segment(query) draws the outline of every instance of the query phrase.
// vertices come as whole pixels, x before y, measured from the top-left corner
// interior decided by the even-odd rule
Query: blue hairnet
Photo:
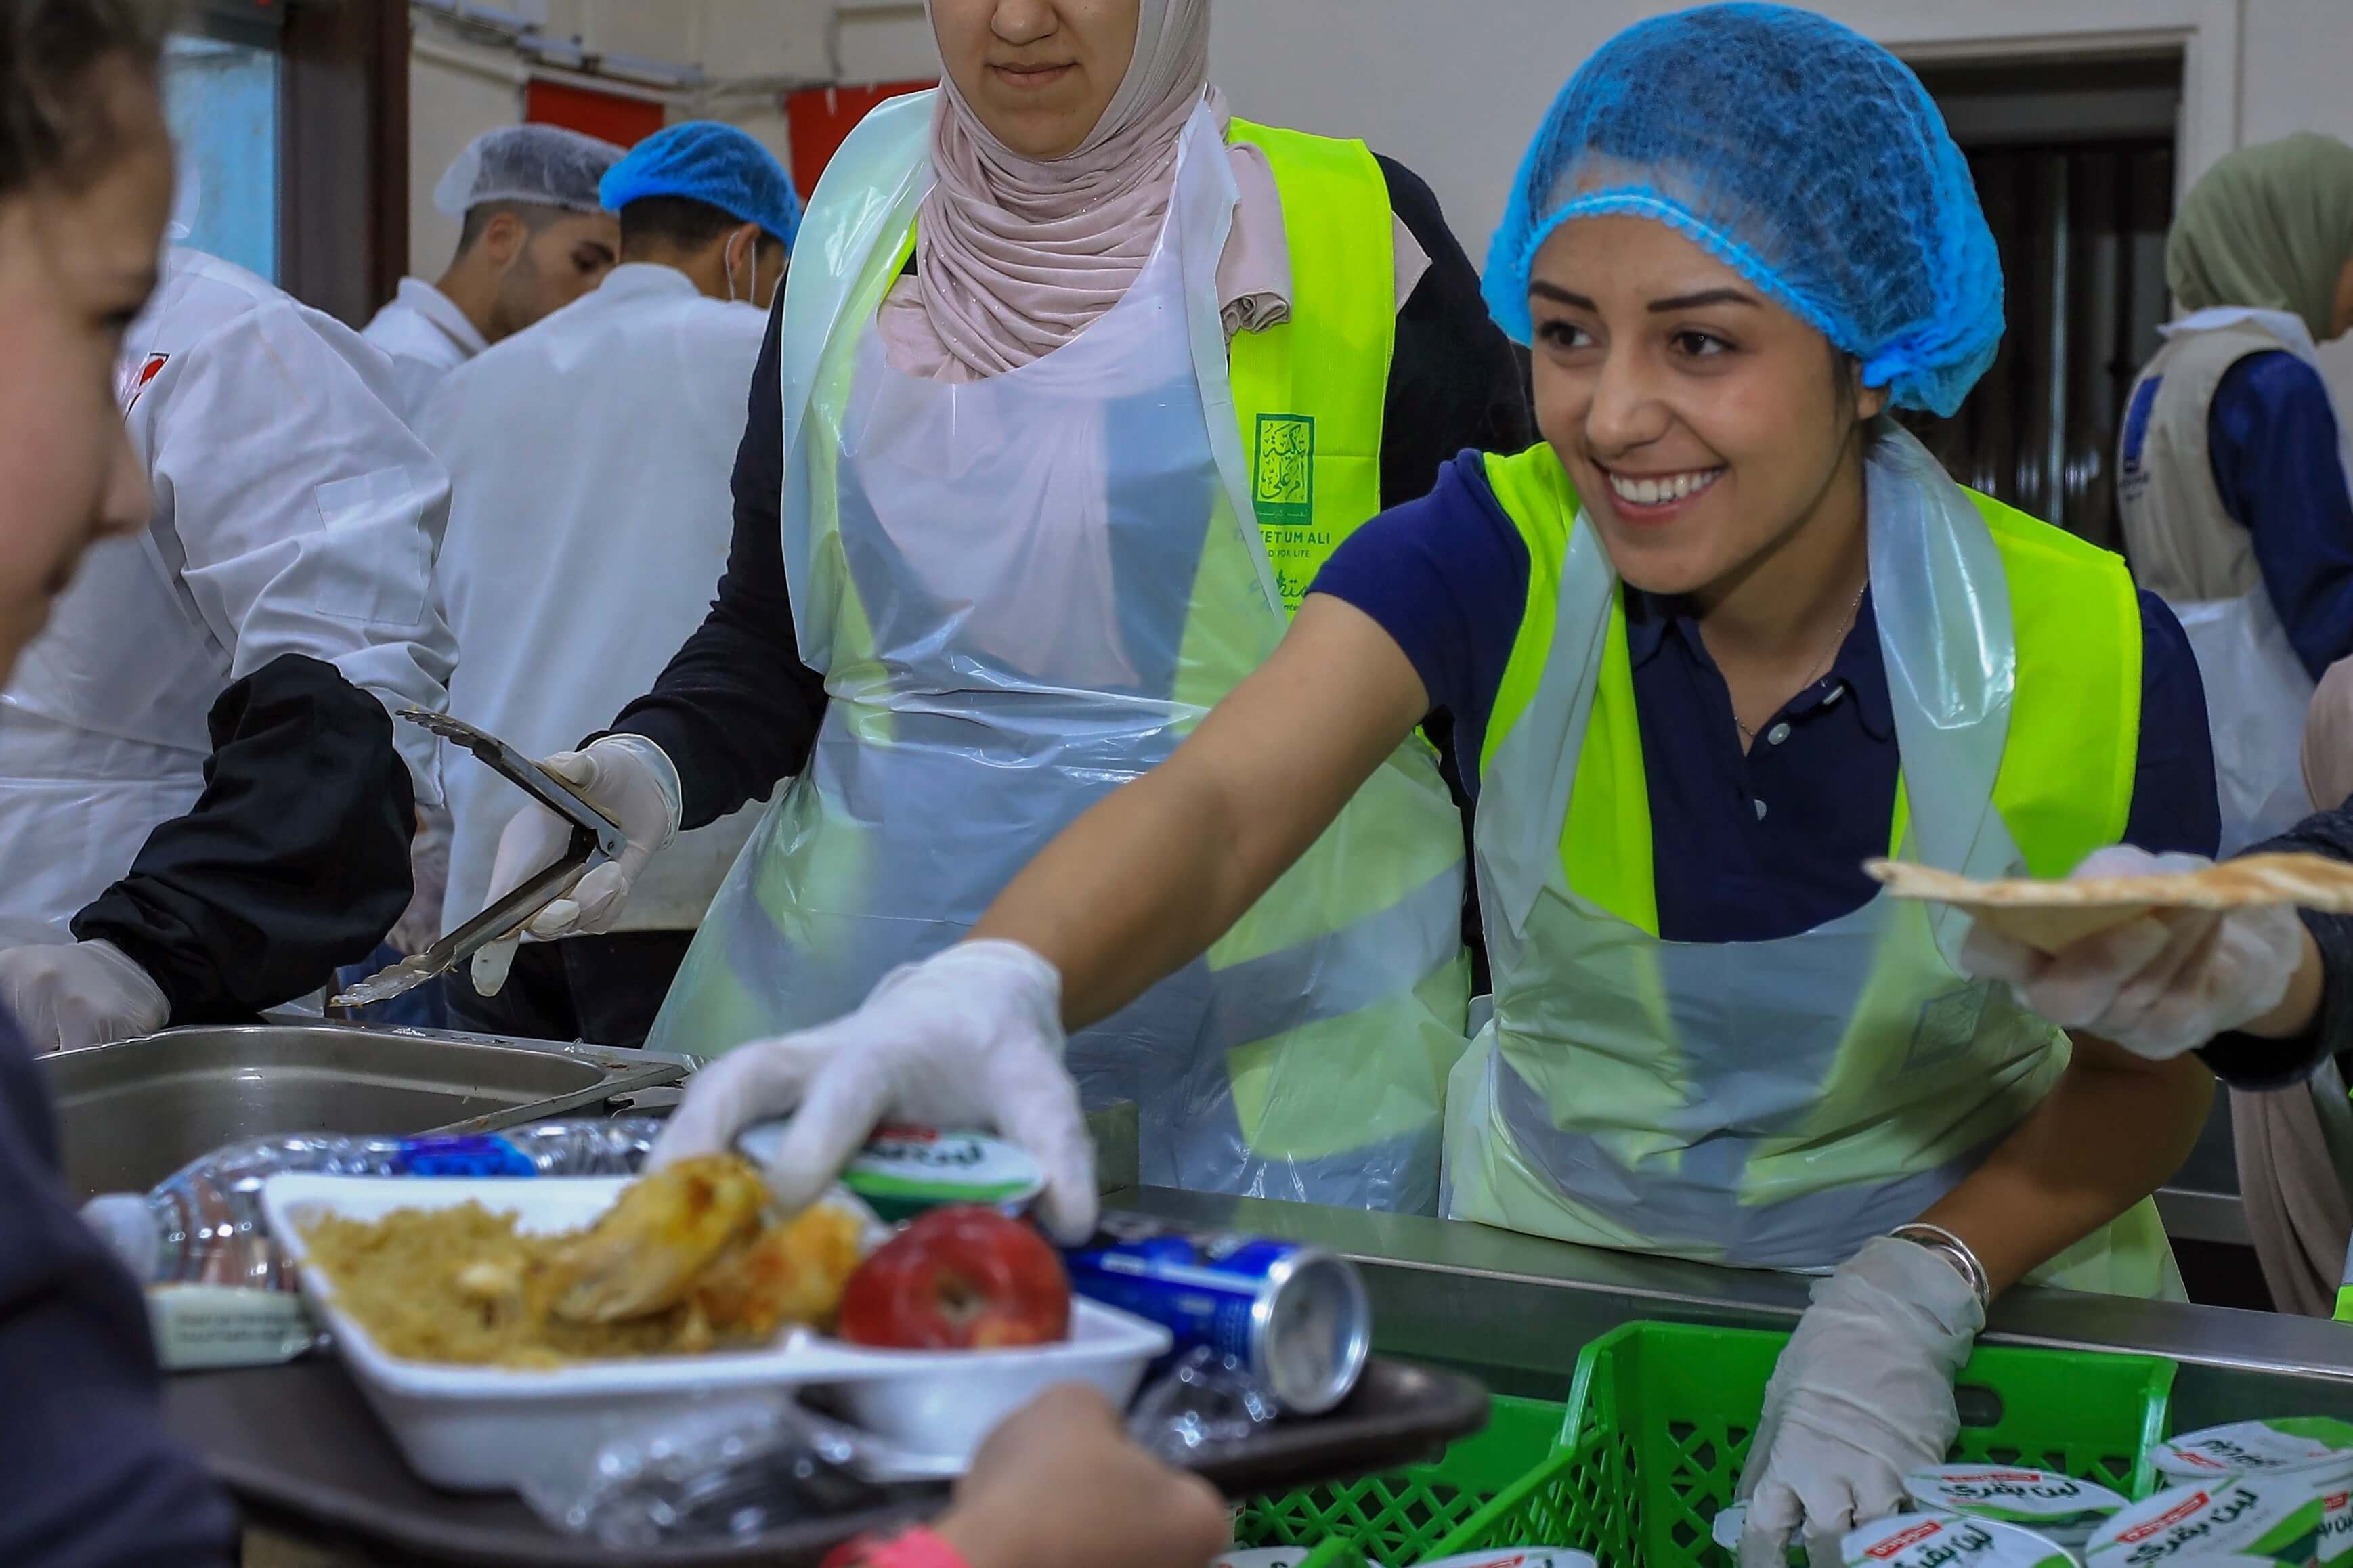
[[[689,198],[720,209],[744,222],[755,223],[791,247],[802,216],[802,204],[787,172],[765,148],[741,129],[712,121],[688,121],[670,126],[641,142],[604,175],[600,193],[604,207],[617,212],[639,199],[665,196]]]
[[[1861,362],[1864,384],[1887,389],[1894,405],[1950,415],[1995,356],[2004,321],[2000,265],[1965,161],[1919,79],[1889,52],[1842,25],[1812,13],[1774,5],[1732,2],[1671,14],[1628,26],[1584,63],[1560,94],[1525,158],[1488,261],[1483,292],[1499,322],[1517,342],[1530,341],[1528,287],[1535,252],[1567,219],[1625,213],[1656,218],[1684,234]]]

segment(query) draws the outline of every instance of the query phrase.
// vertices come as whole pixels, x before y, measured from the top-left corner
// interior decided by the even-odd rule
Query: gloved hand
[[[2230,910],[2161,910],[2084,939],[2056,955],[2045,955],[1978,924],[1959,955],[1962,968],[1978,977],[2008,981],[2023,1005],[2060,1027],[2085,1029],[2151,1061],[2173,1058],[2276,1008],[2285,995],[2303,950],[2300,918],[2291,907],[2268,907]],[[2201,857],[2174,853],[2155,856],[2126,845],[2095,850],[2071,873],[2071,879],[2196,871],[2211,863]]]
[[[419,809],[417,814],[417,827],[411,845],[413,892],[410,903],[385,939],[402,955],[419,954],[439,938],[448,872],[451,821],[446,806]]]
[[[767,1172],[769,1186],[786,1208],[803,1206],[828,1185],[875,1126],[886,1120],[949,1128],[996,1128],[1036,1158],[1047,1178],[1039,1215],[1055,1237],[1073,1245],[1092,1233],[1097,1212],[1092,1152],[1076,1085],[1063,1066],[1060,973],[1043,957],[1017,942],[968,942],[885,975],[859,1010],[825,1026],[738,1047],[694,1075],[649,1160],[649,1168],[725,1149],[745,1126],[793,1112],[792,1125]]]
[[[1813,1287],[1812,1302],[1775,1367],[1740,1491],[1750,1505],[1739,1547],[1740,1568],[1783,1568],[1788,1541],[1800,1530],[1814,1568],[1841,1564],[1840,1542],[1844,1533],[1901,1507],[1906,1473],[1942,1463],[1959,1426],[1952,1384],[1983,1324],[1983,1312],[1969,1284],[1947,1259],[1915,1243],[1884,1236],[1867,1242],[1852,1259]]]
[[[649,858],[676,839],[682,809],[682,791],[674,764],[649,739],[621,733],[600,739],[583,751],[554,753],[539,764],[569,784],[620,826],[628,841],[620,857],[587,870],[567,891],[532,920],[525,935],[533,941],[606,932],[619,917],[631,885]],[[508,822],[501,835],[485,908],[560,858],[571,845],[574,826],[533,800]],[[494,996],[501,989],[513,958],[515,942],[504,941],[480,951],[472,960],[472,981],[479,994]]]
[[[170,1015],[170,1001],[140,964],[106,941],[84,941],[70,945],[28,946],[0,951],[0,993],[37,1053],[102,1044],[153,1033],[164,1027]]]

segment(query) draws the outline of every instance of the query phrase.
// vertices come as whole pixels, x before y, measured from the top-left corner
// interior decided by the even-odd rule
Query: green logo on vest
[[[1261,527],[1306,527],[1311,521],[1313,498],[1313,461],[1314,451],[1314,422],[1311,416],[1261,414],[1257,420],[1253,500]]]

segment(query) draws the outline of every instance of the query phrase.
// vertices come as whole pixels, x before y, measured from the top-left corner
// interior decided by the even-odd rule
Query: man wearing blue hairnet
[[[646,140],[603,177],[602,201],[618,216],[620,263],[598,289],[487,352],[449,376],[419,416],[418,431],[450,471],[457,497],[435,581],[463,652],[450,710],[541,756],[575,744],[650,683],[705,613],[725,564],[733,520],[729,487],[738,433],[771,302],[778,296],[801,206],[786,171],[758,142],[731,126],[689,121]],[[756,818],[748,812],[682,837],[652,861],[621,930],[578,942],[530,947],[487,995],[454,975],[450,1008],[462,1026],[527,1037],[639,1044],[708,902]],[[444,928],[463,922],[488,901],[500,829],[520,803],[498,776],[464,759],[448,761],[452,835]]]

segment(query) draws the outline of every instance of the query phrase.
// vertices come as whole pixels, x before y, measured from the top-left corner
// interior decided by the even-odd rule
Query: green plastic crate
[[[1640,1321],[1590,1342],[1579,1357],[1560,1447],[1533,1471],[1424,1554],[1423,1561],[1496,1547],[1530,1544],[1572,1546],[1593,1553],[1608,1568],[1724,1568],[1731,1555],[1715,1546],[1709,1531],[1716,1511],[1733,1500],[1768,1378],[1788,1337],[1781,1333]],[[2156,1487],[2147,1451],[2164,1434],[2174,1365],[2162,1358],[1993,1347],[1978,1350],[1957,1381],[1963,1424],[1954,1457],[2062,1471],[2141,1498]]]
[[[1315,1544],[1302,1568],[1403,1568],[1461,1553],[1516,1545],[1566,1545],[1593,1552],[1607,1568],[1728,1568],[1731,1555],[1715,1547],[1709,1532],[1715,1512],[1733,1499],[1769,1374],[1788,1336],[1782,1333],[1638,1321],[1590,1342],[1580,1354],[1567,1408],[1538,1401],[1498,1398],[1488,1431],[1455,1446],[1438,1465],[1252,1502],[1237,1523],[1242,1546]],[[1979,1350],[1957,1379],[1963,1426],[1955,1457],[2059,1470],[2142,1498],[2156,1489],[2147,1450],[2164,1434],[2174,1363],[2155,1357],[1993,1347]]]
[[[1567,1406],[1557,1402],[1496,1396],[1485,1429],[1451,1446],[1440,1461],[1407,1470],[1255,1500],[1245,1505],[1236,1522],[1236,1542],[1247,1547],[1312,1546],[1311,1568],[1353,1568],[1368,1555],[1381,1563],[1409,1564],[1477,1513],[1494,1498],[1521,1481],[1557,1447]]]

